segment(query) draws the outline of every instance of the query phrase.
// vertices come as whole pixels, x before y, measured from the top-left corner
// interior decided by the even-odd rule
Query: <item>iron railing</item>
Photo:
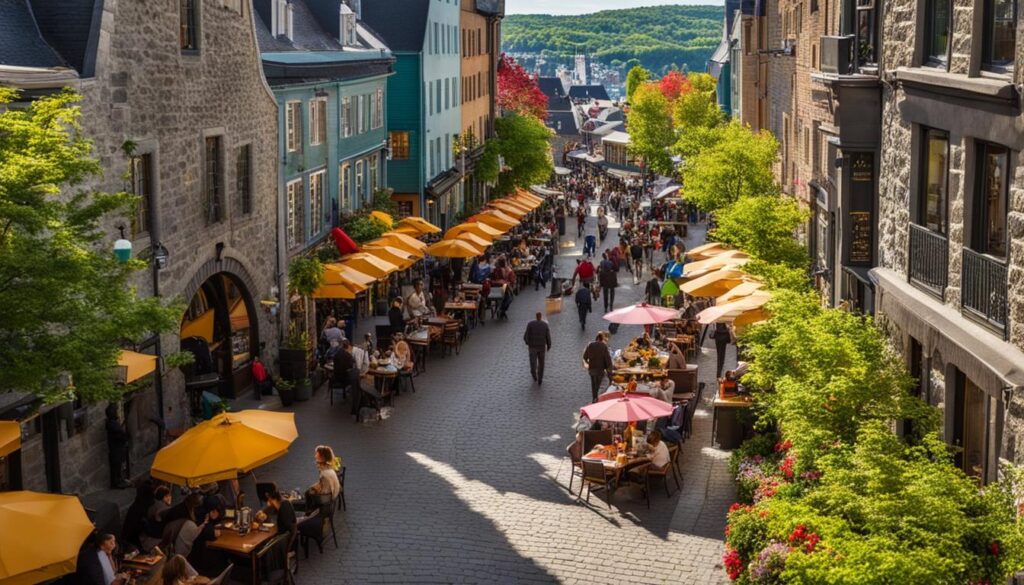
[[[944,294],[948,278],[948,243],[946,237],[921,226],[911,223],[910,230],[909,263],[908,274],[909,280],[941,298]]]
[[[992,257],[964,247],[963,252],[961,293],[961,303],[965,312],[975,317],[1004,336],[1007,330],[1007,315],[1008,271],[1005,263]]]

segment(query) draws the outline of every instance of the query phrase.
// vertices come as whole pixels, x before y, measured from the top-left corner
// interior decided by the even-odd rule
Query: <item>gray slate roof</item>
[[[548,127],[556,131],[558,135],[568,136],[570,135],[575,136],[579,134],[576,124],[574,115],[570,112],[556,111],[548,112],[545,123]]]
[[[67,64],[85,76],[92,76],[95,64],[95,53],[99,35],[100,20],[99,13],[102,8],[103,0],[31,0],[30,4],[35,20],[44,39],[63,59]]]
[[[0,64],[14,66],[44,68],[66,66],[64,60],[47,44],[37,26],[27,0],[0,0]]]
[[[258,45],[261,52],[310,51],[339,51],[344,49],[341,43],[320,26],[304,0],[293,0],[293,41],[284,36],[274,37],[270,31],[270,22],[265,22],[263,17],[257,10],[256,29]]]
[[[576,99],[588,99],[611,100],[602,84],[591,84],[589,85],[574,85],[569,87],[569,97]]]
[[[392,51],[413,52],[422,52],[430,4],[430,0],[363,0],[361,6],[363,21],[384,40]]]

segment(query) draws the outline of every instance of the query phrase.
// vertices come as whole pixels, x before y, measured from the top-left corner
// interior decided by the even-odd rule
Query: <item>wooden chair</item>
[[[447,349],[449,356],[453,348],[457,356],[460,353],[461,331],[462,326],[460,322],[456,320],[454,321],[448,321],[444,326],[441,342],[443,348]]]
[[[571,463],[569,487],[568,488],[571,494],[574,477],[578,475],[581,477],[580,492],[577,496],[582,495],[583,484],[582,455],[582,448],[579,441],[575,441],[566,446],[566,452],[570,459]]]
[[[347,505],[346,505],[344,492],[345,488],[346,467],[342,466],[340,469],[335,471],[339,481],[340,488],[339,495],[337,499],[337,507],[347,512]]]
[[[603,463],[599,461],[594,461],[582,460],[582,465],[583,475],[582,479],[587,488],[587,495],[586,500],[588,504],[593,485],[599,486],[599,489],[604,489],[606,494],[606,499],[609,509],[611,509],[611,494],[614,488],[615,481],[614,476],[611,472],[607,471]]]
[[[697,387],[698,373],[698,368],[690,368],[686,369],[666,369],[667,378],[674,383],[674,394],[679,394],[694,393]]]

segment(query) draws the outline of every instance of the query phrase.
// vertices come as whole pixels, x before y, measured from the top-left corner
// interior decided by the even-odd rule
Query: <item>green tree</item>
[[[79,121],[78,95],[68,92],[35,100],[23,109],[10,106],[17,94],[0,86],[0,307],[0,392],[16,391],[36,394],[50,403],[78,396],[91,401],[119,398],[123,389],[113,383],[113,372],[124,340],[139,340],[154,333],[170,330],[178,324],[182,308],[166,305],[158,298],[139,298],[131,284],[133,274],[147,265],[140,260],[118,263],[110,249],[109,232],[101,226],[112,217],[131,214],[137,198],[129,194],[97,192],[83,185],[100,174],[100,165],[91,155],[91,143],[82,136]],[[68,375],[74,387],[63,386],[58,380]]]
[[[674,152],[682,156],[684,160],[693,156],[716,143],[721,136],[716,130],[725,123],[725,118],[717,104],[714,81],[710,75],[701,73],[690,73],[688,79],[692,90],[682,95],[674,103],[673,117],[679,138],[673,148]]]
[[[626,92],[627,102],[632,103],[633,97],[636,90],[644,83],[650,79],[650,72],[639,65],[635,65],[628,72],[626,80]]]
[[[766,131],[755,134],[738,122],[731,122],[716,130],[710,145],[684,161],[683,172],[683,183],[686,189],[686,198],[704,211],[714,211],[726,206],[744,196],[773,195],[779,193],[771,167],[777,159],[778,144],[774,137]]]
[[[628,129],[630,138],[629,149],[632,154],[643,160],[646,168],[667,176],[673,173],[673,163],[668,149],[675,141],[669,102],[656,85],[652,83],[639,86],[633,95],[628,120]]]
[[[716,213],[717,226],[712,236],[714,240],[729,244],[748,253],[754,258],[770,263],[783,265],[790,268],[805,268],[810,261],[805,248],[795,238],[795,231],[808,220],[809,214],[799,206],[796,200],[790,197],[753,196],[741,198]]]
[[[495,119],[495,129],[496,137],[486,144],[483,158],[476,171],[481,179],[487,181],[498,181],[495,190],[497,194],[511,193],[516,187],[525,187],[546,181],[553,171],[549,140],[552,132],[536,117],[513,114]],[[499,155],[506,168],[500,170],[498,165]]]

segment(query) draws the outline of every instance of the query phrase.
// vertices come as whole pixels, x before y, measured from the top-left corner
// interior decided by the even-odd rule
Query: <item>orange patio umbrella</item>
[[[333,285],[323,284],[313,293],[312,297],[319,299],[356,299],[360,291],[365,290],[365,287],[360,288],[345,284],[335,284]]]
[[[445,234],[446,239],[452,238],[462,233],[471,233],[483,239],[492,241],[501,236],[503,232],[484,223],[478,222],[466,222],[450,228]]]
[[[362,251],[366,253],[372,254],[386,261],[396,265],[403,270],[414,264],[417,260],[423,256],[422,252],[416,253],[391,246],[383,245],[379,246],[375,245],[366,245],[362,247]]]
[[[414,252],[418,252],[424,250],[427,244],[408,235],[392,231],[384,234],[379,238],[367,243],[370,245],[387,245],[402,249],[408,250]]]
[[[716,298],[715,304],[718,305],[728,303],[753,294],[764,286],[764,283],[756,280],[747,280],[729,291]]]
[[[478,248],[483,250],[490,246],[491,242],[472,233],[468,232],[458,234],[452,238],[446,238],[446,240],[454,240],[465,241]]]
[[[726,304],[713,306],[703,310],[697,316],[698,321],[703,324],[710,324],[722,322],[731,323],[737,326],[745,325],[766,319],[768,315],[763,309],[764,305],[771,300],[771,294],[760,291],[751,295]]]
[[[515,196],[517,198],[531,202],[538,206],[543,203],[544,199],[527,191],[523,189],[517,189]]]
[[[715,242],[709,242],[686,251],[685,256],[692,260],[703,260],[732,249],[732,247],[726,244]]]
[[[465,240],[451,239],[449,240],[442,240],[429,246],[426,251],[432,256],[438,257],[457,258],[469,258],[481,255],[484,249],[478,249]]]
[[[0,457],[8,455],[21,448],[21,429],[20,424],[16,421],[0,421]]]
[[[339,263],[329,263],[324,266],[324,284],[332,285],[335,284],[342,284],[363,290],[378,280],[374,277],[366,274],[350,266]]]
[[[442,231],[439,227],[427,221],[421,217],[415,216],[410,216],[400,220],[397,225],[400,227],[411,228],[416,230],[420,235],[438,233]]]
[[[728,292],[743,283],[745,274],[738,270],[720,269],[688,281],[679,286],[681,291],[692,296],[701,297],[719,296]]]
[[[749,261],[749,257],[740,252],[716,255],[704,260],[686,263],[683,267],[683,276],[686,278],[695,278],[711,271],[726,267],[734,267],[742,265]]]
[[[80,547],[95,528],[78,498],[73,496],[25,491],[0,492],[0,555],[0,582],[4,585],[30,585],[50,581],[75,571]]]
[[[385,278],[390,274],[399,270],[398,266],[370,253],[362,252],[358,252],[344,257],[339,264],[347,266],[364,273],[377,279]]]
[[[418,237],[423,234],[415,228],[407,225],[403,226],[400,225],[392,230],[395,233],[403,234],[412,237]]]
[[[518,220],[498,210],[491,209],[480,213],[472,217],[473,221],[484,223],[496,229],[501,230],[503,234],[520,223]]]
[[[492,208],[497,209],[509,215],[518,219],[527,214],[529,211],[514,204],[507,200],[500,199],[487,203]]]

